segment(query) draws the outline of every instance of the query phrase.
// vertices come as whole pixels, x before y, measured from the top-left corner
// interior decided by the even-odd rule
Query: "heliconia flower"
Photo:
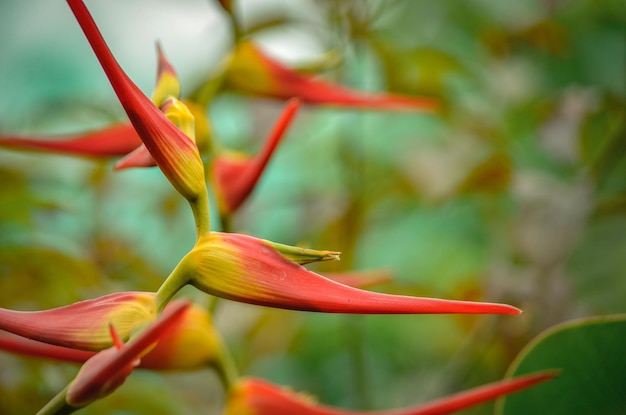
[[[190,284],[209,294],[240,302],[285,309],[334,313],[371,314],[475,313],[496,314],[520,314],[520,310],[512,306],[502,304],[460,301],[395,295],[366,291],[344,285],[317,274],[286,258],[266,241],[249,236],[238,234],[212,232],[198,239],[195,247],[187,254],[157,292],[157,302],[161,308],[184,284]]]
[[[140,367],[155,370],[184,370],[197,369],[210,366],[219,361],[223,348],[222,340],[220,335],[213,325],[209,311],[197,305],[192,304],[182,315],[178,323],[162,336],[156,346],[141,359]],[[174,302],[167,305],[165,311],[172,307]]]
[[[123,156],[143,145],[133,125],[127,122],[114,124],[104,128],[70,136],[36,136],[10,135],[0,135],[0,147],[4,147],[21,150],[48,151],[63,154],[97,158],[102,157]],[[177,98],[180,93],[180,85],[174,69],[165,56],[161,47],[157,43],[158,61],[157,80],[152,99],[155,104],[159,106],[169,97]],[[195,104],[185,100],[186,105],[191,108],[195,118],[205,118],[199,127],[205,129],[199,134],[196,126],[196,139],[202,141],[199,145],[205,143],[207,134],[206,116],[196,117],[196,113],[200,113]],[[137,165],[144,167],[157,165],[149,154],[147,161]]]
[[[354,90],[300,73],[285,66],[265,53],[251,41],[242,41],[238,45],[226,70],[225,79],[227,85],[240,92],[250,95],[280,99],[299,98],[306,103],[388,110],[433,111],[439,106],[434,100],[423,98],[417,98],[395,95],[375,93],[368,93]]]
[[[111,333],[115,343],[114,347],[101,351],[86,362],[71,383],[65,394],[65,400],[72,408],[79,408],[89,404],[110,394],[120,386],[139,363],[141,356],[161,338],[169,330],[176,326],[190,303],[182,300],[174,303],[169,309],[164,311],[156,321],[126,344],[122,344],[115,331],[112,324]]]
[[[168,97],[162,104],[161,110],[167,118],[192,140],[195,142],[195,126],[194,117],[188,107],[181,101],[173,97]],[[148,167],[156,165],[154,160],[145,145],[142,145],[118,161],[115,165],[115,170],[120,170],[132,167]]]
[[[188,136],[195,139],[196,144],[199,150],[209,153],[213,152],[213,141],[211,127],[203,107],[189,100],[182,101],[186,110],[184,111],[189,111],[193,120],[193,131],[188,133]],[[137,140],[141,145],[134,149],[133,153],[127,152],[126,156],[115,164],[114,169],[119,170],[137,167],[151,167],[157,165],[145,146],[141,144],[139,137],[137,135]],[[171,111],[164,114],[167,116],[170,114],[172,122],[176,122]],[[184,126],[184,121],[180,124]]]
[[[159,42],[157,45],[158,64],[157,73],[157,81],[151,98],[153,103],[160,108],[167,118],[186,134],[190,138],[195,141],[194,117],[186,105],[178,101],[180,94],[180,83],[175,70],[165,55]],[[133,167],[149,167],[157,165],[147,148],[143,144],[127,155],[116,163],[114,168],[117,170]]]
[[[252,192],[266,167],[300,105],[299,99],[289,101],[282,114],[260,152],[251,157],[239,152],[225,151],[216,154],[213,161],[209,167],[209,176],[214,186],[220,212],[224,214],[231,214],[236,211]],[[146,167],[154,165],[154,161],[145,147],[141,146],[116,163],[115,169],[119,170],[134,167]],[[184,131],[190,130],[188,136],[193,137],[194,131],[190,126],[185,127],[183,119],[173,119],[172,111],[162,108],[167,117]],[[205,142],[210,140],[207,129],[206,137]],[[174,102],[171,98],[169,102]]]
[[[554,372],[545,372],[519,377],[514,379],[497,382],[449,396],[432,402],[408,408],[382,411],[355,411],[335,408],[318,404],[309,396],[296,393],[290,390],[260,379],[250,378],[242,378],[228,395],[224,415],[381,415],[445,415],[516,392],[552,378],[557,374]]]
[[[78,349],[99,351],[112,346],[109,330],[110,323],[115,326],[122,339],[126,340],[139,327],[153,321],[157,315],[157,310],[154,293],[146,292],[118,292],[94,299],[82,301],[62,307],[40,311],[17,311],[0,308],[0,329],[31,339],[46,343]]]
[[[109,366],[111,361],[118,355],[124,344],[119,338],[113,326],[111,324],[110,331],[114,346],[99,352],[87,360],[78,373],[75,379],[69,386],[66,396],[66,401],[72,408],[80,408],[109,395],[121,386],[140,361],[137,356],[133,356],[128,362],[124,362],[107,376],[100,375],[101,371]],[[98,380],[84,380],[89,376],[93,377],[95,373],[98,374]]]
[[[172,327],[161,336],[158,343],[143,356],[138,366],[145,369],[175,371],[207,368],[219,359],[222,348],[222,342],[221,337],[214,327],[209,312],[198,305],[192,304],[182,314],[176,325]],[[98,352],[77,349],[49,344],[11,334],[0,334],[0,350],[26,356],[51,359],[64,362],[83,363],[93,356]],[[166,311],[174,306],[177,302],[167,304]]]
[[[116,156],[128,154],[143,143],[132,125],[128,123],[118,123],[105,128],[67,137],[37,136],[0,135],[0,147],[23,150],[43,151],[95,158]]]
[[[135,156],[116,165],[116,169],[132,167],[145,167],[156,166],[154,160],[145,147],[132,124],[127,121],[84,133],[67,136],[37,136],[15,135],[0,135],[0,147],[22,150],[42,151],[96,158],[124,156],[132,152],[139,152],[142,156]],[[175,71],[165,56],[159,44],[157,44],[158,60],[157,82],[151,100],[160,107],[168,98],[177,98],[180,93],[180,86]],[[194,120],[194,133],[185,132],[189,137],[195,136],[196,143],[199,149],[209,147],[211,138],[210,127],[203,108],[187,99],[184,104],[191,113]]]
[[[88,40],[129,118],[135,129],[157,164],[179,193],[192,202],[207,193],[204,178],[204,168],[196,144],[165,116],[141,91],[130,79],[121,68],[110,51],[89,12],[81,0],[67,0],[69,5]]]
[[[165,55],[161,46],[160,43],[157,43],[158,66],[157,67],[157,81],[151,98],[153,103],[159,108],[168,98],[180,99],[180,83],[175,70]]]
[[[256,156],[251,157],[238,153],[228,152],[217,155],[211,167],[210,176],[214,182],[217,195],[219,210],[223,213],[231,213],[237,210],[250,194],[254,188],[275,150],[279,144],[285,132],[300,106],[300,100],[292,99],[287,104],[282,114],[270,134],[261,151]]]

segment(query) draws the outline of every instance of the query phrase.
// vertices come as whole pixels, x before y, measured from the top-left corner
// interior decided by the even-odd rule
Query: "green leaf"
[[[626,395],[624,388],[626,380],[626,315],[615,315],[611,316],[596,317],[567,322],[554,327],[541,334],[520,353],[509,369],[508,378],[545,369],[561,369],[561,374],[556,379],[531,389],[507,397],[500,401],[496,413],[501,415],[536,414],[618,415],[623,414],[626,407]]]

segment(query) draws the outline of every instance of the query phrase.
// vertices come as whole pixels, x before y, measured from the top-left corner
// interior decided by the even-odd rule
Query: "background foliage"
[[[324,77],[358,89],[437,97],[445,106],[437,116],[313,107],[302,111],[252,197],[234,219],[234,230],[281,242],[343,251],[342,262],[319,266],[318,271],[386,268],[394,274],[394,282],[379,288],[394,293],[513,303],[526,311],[521,317],[457,316],[349,316],[296,313],[228,303],[215,317],[243,372],[312,392],[324,403],[353,408],[388,408],[412,404],[501,378],[520,349],[545,328],[576,317],[624,312],[626,285],[626,135],[624,103],[626,96],[626,12],[620,1],[333,1],[242,1],[239,11],[251,36],[288,65],[313,68]],[[118,290],[154,290],[193,243],[193,223],[187,207],[156,168],[113,173],[112,163],[2,150],[0,154],[0,307],[39,310]],[[18,133],[70,133],[124,119],[123,112],[64,1],[0,2],[0,131]],[[87,2],[117,59],[144,91],[151,91],[156,67],[154,41],[160,39],[188,94],[200,85],[232,47],[228,24],[218,5],[208,1],[126,1]],[[117,393],[83,412],[104,413],[123,408],[126,413],[148,413],[141,402],[155,403],[150,413],[198,413],[198,408],[219,408],[222,397],[213,373],[158,374],[137,373]],[[33,413],[70,379],[76,367],[0,354],[0,401],[9,413]],[[224,92],[208,107],[215,134],[224,145],[251,152],[257,150],[283,104]]]

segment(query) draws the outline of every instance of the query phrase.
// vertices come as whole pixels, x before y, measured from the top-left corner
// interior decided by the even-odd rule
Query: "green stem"
[[[242,31],[241,27],[237,18],[235,14],[235,10],[233,10],[234,4],[233,4],[230,9],[227,10],[227,14],[229,15],[232,25],[233,33],[235,44],[241,39],[243,34]]]
[[[79,409],[71,406],[67,403],[66,398],[67,391],[69,390],[69,385],[56,395],[42,408],[38,411],[36,415],[65,415],[70,414],[74,412]]]
[[[232,214],[228,213],[221,213],[220,215],[221,231],[224,233],[231,233],[232,231]]]
[[[208,303],[208,307],[207,307],[210,314],[214,315],[216,311],[219,301],[219,297],[213,296],[211,296]]]
[[[205,187],[203,192],[199,195],[197,199],[189,201],[194,217],[196,229],[197,240],[206,235],[210,232],[210,210],[209,205],[208,192]]]
[[[225,392],[228,392],[236,383],[239,378],[239,373],[229,349],[225,345],[221,348],[221,352],[219,356],[219,359],[214,366],[222,384],[224,388]]]
[[[186,261],[188,253],[178,264],[168,277],[163,281],[156,294],[157,309],[158,313],[162,312],[167,305],[177,292],[189,282],[189,271],[187,261]]]

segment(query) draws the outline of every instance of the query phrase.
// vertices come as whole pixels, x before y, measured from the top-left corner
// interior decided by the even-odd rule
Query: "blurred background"
[[[323,78],[360,90],[432,97],[442,101],[443,110],[435,115],[307,106],[302,110],[252,196],[233,219],[233,230],[278,242],[342,251],[342,261],[318,265],[317,271],[388,270],[394,281],[375,288],[390,293],[510,303],[524,309],[523,316],[348,316],[290,312],[223,302],[215,318],[243,374],[262,377],[315,395],[322,403],[346,408],[379,409],[411,405],[502,378],[508,365],[525,344],[548,326],[577,317],[623,312],[626,301],[626,11],[622,1],[566,0],[503,2],[494,0],[416,1],[235,1],[244,30],[272,56],[289,66],[313,70]],[[120,290],[155,290],[194,243],[194,222],[187,205],[156,168],[112,172],[113,162],[0,149],[0,307],[24,310],[50,308]],[[71,134],[126,119],[124,113],[65,1],[0,0],[0,134]],[[185,97],[218,70],[234,43],[230,22],[218,3],[205,0],[85,1],[121,66],[146,94],[152,93],[156,70],[155,42],[159,40],[179,74]],[[138,371],[113,395],[83,413],[170,414],[218,413],[224,399],[217,379],[211,371],[164,375]],[[34,413],[75,375],[77,366],[0,354],[0,409],[7,414]],[[260,146],[285,103],[223,91],[210,103],[207,113],[221,145],[253,154]],[[205,303],[207,297],[189,289],[185,294]],[[488,405],[465,414],[490,413]]]

